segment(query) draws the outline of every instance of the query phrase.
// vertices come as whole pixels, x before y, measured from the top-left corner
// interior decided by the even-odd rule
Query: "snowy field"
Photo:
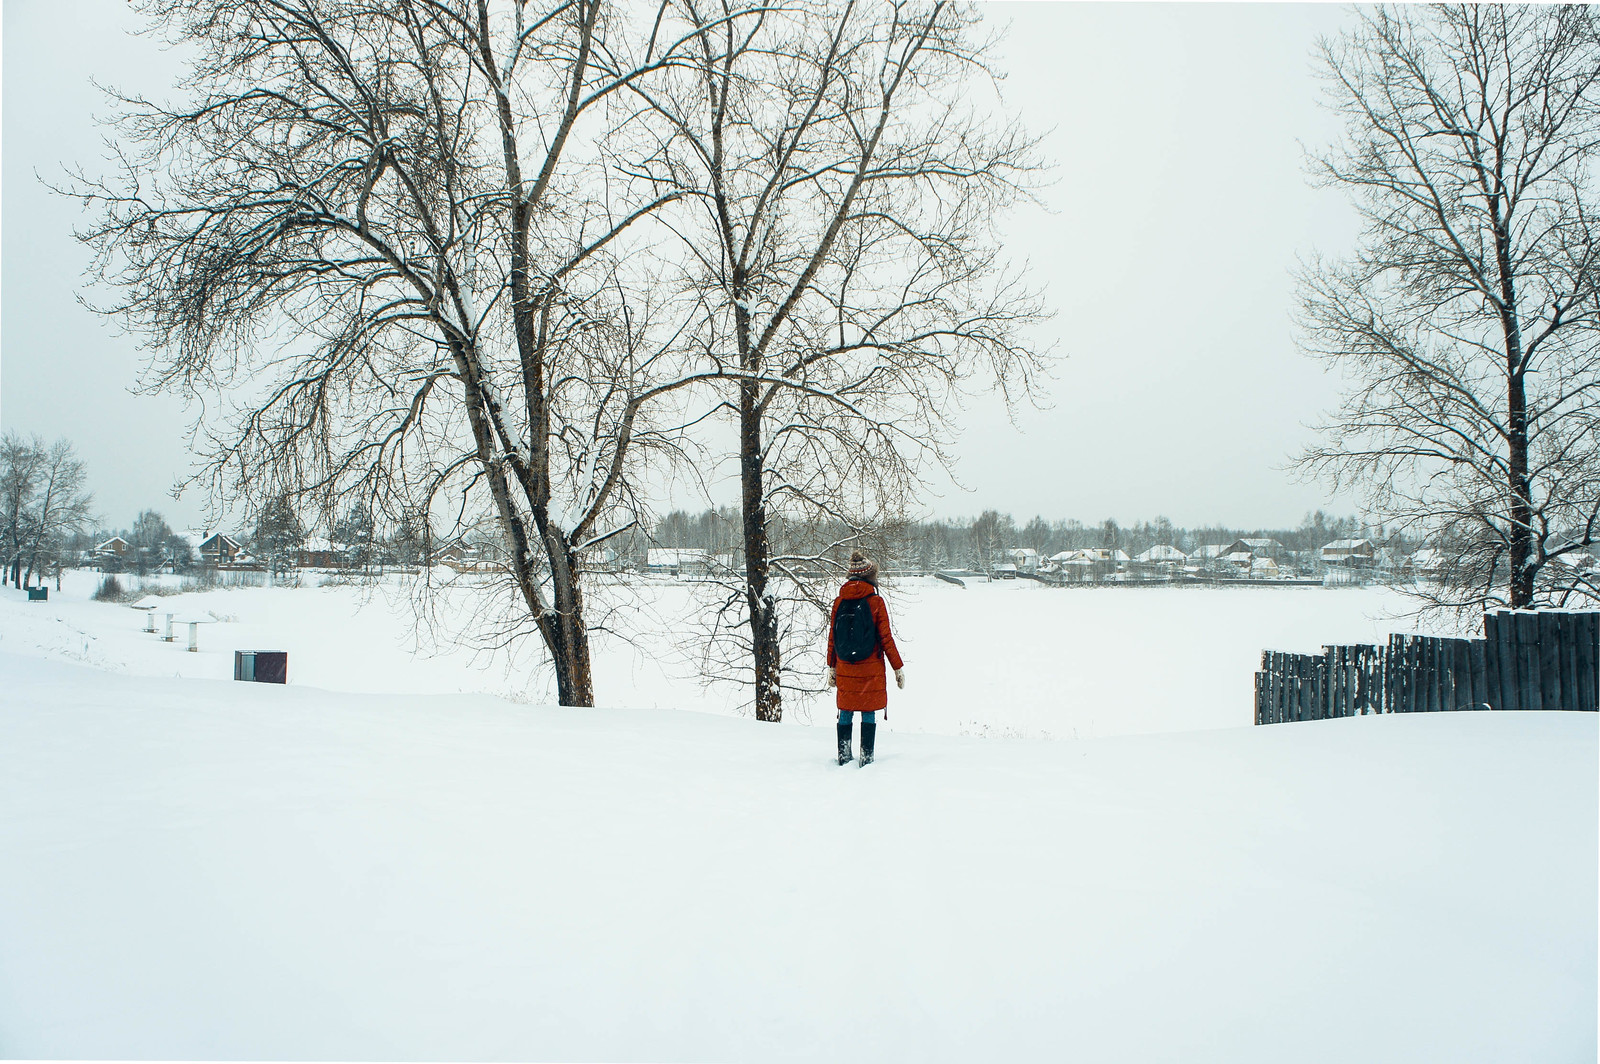
[[[1324,643],[1385,640],[1389,631],[1418,629],[1401,615],[1412,607],[1402,595],[1384,588],[1147,588],[1055,589],[1029,581],[971,582],[965,590],[924,577],[885,587],[907,672],[907,689],[892,696],[890,724],[896,732],[1074,738],[1240,726],[1252,723],[1253,678],[1263,648],[1314,652]],[[235,649],[288,651],[290,684],[364,693],[486,693],[534,704],[553,700],[536,635],[510,648],[486,650],[449,644],[417,629],[413,586],[397,577],[377,587],[352,585],[296,588],[224,589],[167,596],[161,609],[222,618],[200,629],[200,653],[186,653],[187,629],[170,645],[142,632],[144,618],[128,607],[89,601],[100,574],[68,573],[63,592],[45,603],[28,603],[15,590],[0,594],[0,651],[54,657],[136,675],[228,679]],[[687,614],[694,608],[694,589],[673,583],[636,580],[621,588],[596,590],[590,618],[612,609],[619,625],[646,632],[636,645],[602,635],[595,637],[595,691],[599,705],[629,708],[677,708],[729,714],[747,713],[748,692],[700,684]],[[506,603],[466,587],[438,594],[428,608],[445,630],[471,632],[478,646],[499,644],[491,618],[505,614]],[[830,703],[791,696],[789,717],[796,723],[826,722]]]
[[[131,609],[86,602],[87,581],[42,605],[0,594],[0,1056],[188,1059],[1370,1061],[1594,1061],[1597,1047],[1597,723],[1595,714],[1438,714],[1248,727],[1250,676],[1262,645],[1296,649],[1383,634],[1400,603],[1377,591],[1053,591],[1013,585],[894,592],[910,679],[868,769],[833,767],[827,726],[767,726],[731,715],[663,646],[605,649],[596,672],[602,701],[635,707],[580,711],[527,704],[541,689],[515,655],[412,657],[402,610],[348,587],[213,592],[171,600],[230,618],[202,630],[199,655],[143,634]],[[228,683],[234,647],[289,650],[290,687]]]

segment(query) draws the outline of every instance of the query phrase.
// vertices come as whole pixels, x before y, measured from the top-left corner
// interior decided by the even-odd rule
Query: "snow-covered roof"
[[[1370,550],[1374,549],[1370,539],[1340,539],[1324,545],[1321,550],[1325,552],[1350,552],[1363,549]]]
[[[670,548],[649,548],[647,552],[647,565],[654,567],[669,567],[685,565],[711,565],[713,560],[708,552],[698,549]],[[731,556],[726,556],[729,560],[731,566]]]
[[[1169,545],[1155,545],[1136,556],[1136,560],[1143,562],[1180,562],[1186,560],[1186,556],[1178,549]]]
[[[1079,560],[1108,561],[1126,562],[1130,560],[1129,556],[1119,549],[1100,547],[1091,547],[1068,551],[1064,551],[1052,556],[1051,561],[1062,562]]]

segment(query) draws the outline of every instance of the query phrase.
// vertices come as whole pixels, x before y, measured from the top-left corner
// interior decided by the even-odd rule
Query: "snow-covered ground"
[[[897,731],[1072,738],[1238,726],[1253,720],[1253,676],[1264,648],[1314,652],[1324,643],[1383,640],[1391,630],[1414,630],[1405,597],[1385,588],[1145,588],[1055,589],[1027,581],[971,582],[965,590],[927,578],[886,587],[907,674],[907,689],[891,696],[891,723]],[[550,701],[551,689],[537,635],[497,650],[476,650],[418,634],[412,585],[397,579],[376,587],[347,585],[264,589],[224,589],[165,597],[162,609],[223,618],[199,630],[200,653],[186,653],[187,629],[171,645],[142,632],[144,618],[128,607],[89,601],[99,575],[70,572],[62,593],[43,603],[28,603],[15,591],[0,593],[0,651],[57,657],[139,675],[229,679],[234,649],[287,650],[291,684],[369,693],[485,693],[530,702]],[[701,685],[686,620],[696,601],[693,587],[642,580],[592,596],[616,611],[617,626],[643,632],[633,644],[600,634],[595,641],[595,691],[601,706],[682,708],[723,713],[748,712],[748,691]],[[442,632],[473,631],[479,645],[498,643],[492,618],[505,612],[504,603],[464,587],[438,594],[426,606]],[[790,717],[798,724],[825,720],[829,703],[792,698]]]
[[[829,727],[774,727],[723,714],[651,708],[564,710],[456,690],[528,682],[502,655],[474,673],[459,655],[412,660],[393,610],[344,588],[207,593],[188,602],[237,619],[203,629],[199,655],[143,635],[131,609],[88,603],[72,590],[46,605],[0,596],[0,1057],[649,1060],[1593,1061],[1597,1046],[1597,722],[1595,714],[1432,714],[1248,728],[1248,675],[1262,644],[1298,648],[1387,632],[1369,592],[1188,592],[904,591],[896,604],[912,677],[868,769],[831,765]],[[637,705],[721,709],[662,657],[636,668],[613,646],[596,672]],[[291,653],[289,687],[228,683],[232,649],[264,642]],[[1006,686],[984,714],[966,710],[988,678]],[[986,721],[1018,739],[946,734]],[[1244,680],[1217,664],[1192,672],[1215,654],[1243,662]],[[1011,647],[1009,671],[970,662]],[[972,603],[997,605],[1002,615],[975,623]],[[1124,651],[1116,633],[1143,633],[1148,645]],[[1181,631],[1213,654],[1168,644]]]

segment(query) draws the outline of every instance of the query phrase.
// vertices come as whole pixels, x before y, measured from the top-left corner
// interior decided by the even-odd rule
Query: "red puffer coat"
[[[885,655],[893,669],[902,669],[903,663],[892,634],[886,605],[874,586],[863,580],[849,580],[843,586],[830,611],[827,664],[836,669],[837,693],[837,707],[841,710],[855,712],[876,711],[887,707]],[[835,651],[833,636],[833,623],[841,601],[871,596],[869,607],[876,623],[879,639],[878,651],[862,662],[852,663],[839,660]]]

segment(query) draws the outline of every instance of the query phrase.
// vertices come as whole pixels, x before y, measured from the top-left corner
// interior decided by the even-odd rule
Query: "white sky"
[[[1295,259],[1316,250],[1338,255],[1352,248],[1358,223],[1343,194],[1307,185],[1301,144],[1320,146],[1336,136],[1337,124],[1320,106],[1310,58],[1315,39],[1349,22],[1349,9],[1329,4],[1121,4],[1040,2],[991,4],[994,21],[1012,25],[1001,55],[1006,103],[1045,136],[1044,151],[1058,165],[1041,209],[1027,208],[1008,223],[1008,251],[1026,260],[1056,317],[1041,336],[1060,353],[1047,411],[1022,411],[1014,427],[995,400],[976,399],[963,414],[958,475],[970,492],[946,485],[928,500],[931,512],[952,516],[994,507],[1017,517],[1137,520],[1164,514],[1180,524],[1293,525],[1311,508],[1350,509],[1284,471],[1291,455],[1312,438],[1307,426],[1335,402],[1333,380],[1294,350],[1291,319]],[[72,439],[87,462],[105,523],[125,527],[147,505],[163,511],[176,528],[199,521],[200,500],[167,496],[188,463],[189,418],[176,400],[131,395],[141,358],[134,343],[78,304],[86,253],[70,236],[79,207],[44,190],[34,175],[58,175],[63,162],[99,168],[102,131],[92,117],[104,109],[89,79],[159,94],[171,83],[177,63],[150,40],[127,35],[135,21],[126,0],[3,0],[3,182],[0,205],[0,428]]]

